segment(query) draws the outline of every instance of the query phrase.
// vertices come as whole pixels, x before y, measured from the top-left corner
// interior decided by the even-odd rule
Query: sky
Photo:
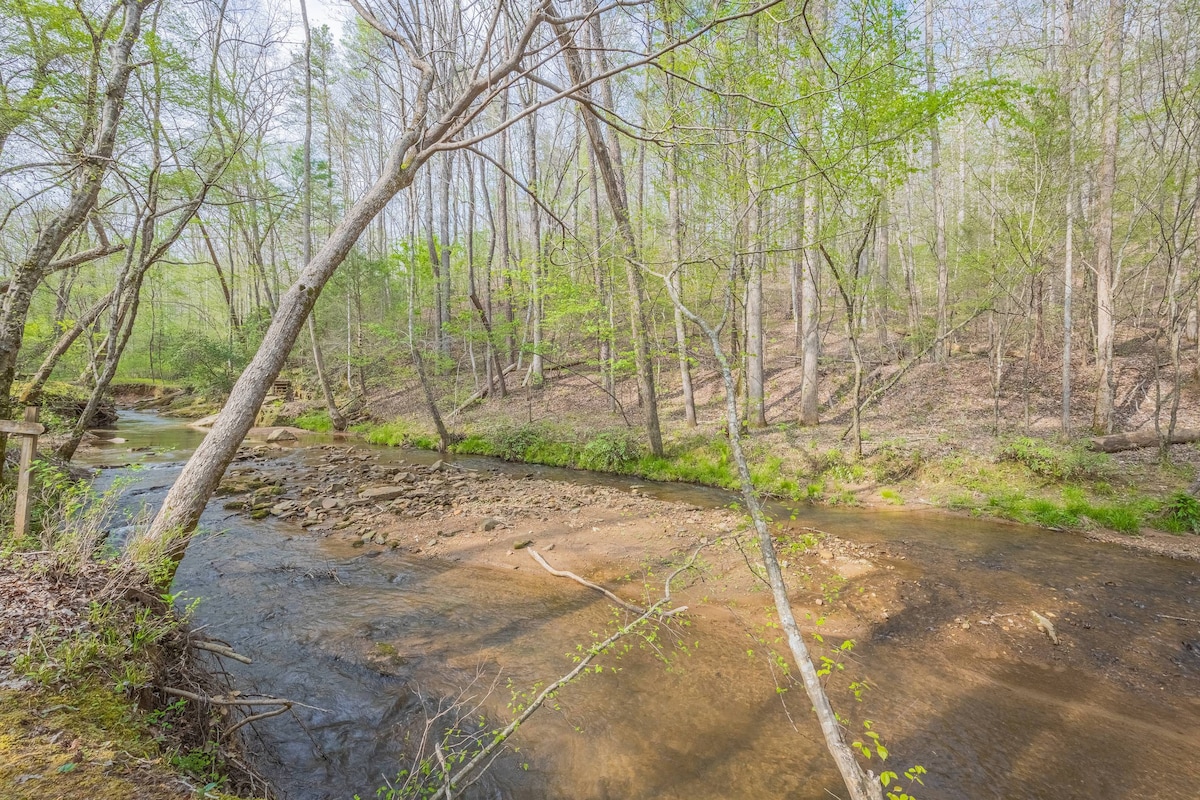
[[[327,24],[334,34],[335,41],[340,38],[342,27],[342,21],[348,14],[352,14],[353,10],[345,0],[306,0],[307,8],[310,24],[314,29]],[[290,37],[298,41],[303,39],[299,0],[286,0],[295,21]]]

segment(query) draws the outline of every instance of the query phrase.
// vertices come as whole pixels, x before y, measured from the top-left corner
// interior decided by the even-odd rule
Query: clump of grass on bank
[[[327,433],[333,430],[332,422],[327,411],[322,409],[315,409],[303,413],[294,419],[291,424],[299,428],[310,431],[320,433]]]
[[[952,508],[1052,529],[1069,530],[1093,526],[1128,534],[1137,534],[1143,526],[1153,522],[1161,504],[1147,497],[1125,502],[1099,502],[1087,499],[1079,488],[1067,488],[1058,497],[1033,496],[1011,491],[999,491],[987,496],[982,504],[969,497],[955,498],[949,504]]]
[[[116,514],[117,489],[97,497],[88,488],[44,467],[37,472],[38,506],[32,534],[16,541],[10,528],[0,531],[0,616],[17,624],[0,631],[0,794],[8,800],[40,800],[47,797],[130,798],[150,800],[204,796],[231,798],[252,779],[226,762],[232,743],[223,740],[213,711],[165,694],[163,686],[186,687],[204,696],[221,690],[191,659],[185,615],[178,615],[163,588],[174,569],[162,543],[134,535],[119,547],[105,539]],[[11,506],[13,493],[6,487],[0,494],[0,505]]]

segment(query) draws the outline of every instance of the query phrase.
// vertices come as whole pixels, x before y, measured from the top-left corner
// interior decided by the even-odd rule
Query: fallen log
[[[1160,435],[1153,430],[1138,432],[1124,433],[1093,437],[1090,441],[1090,448],[1095,451],[1109,453],[1155,446],[1160,443]],[[1200,441],[1200,429],[1177,429],[1169,436],[1168,444],[1182,444]]]
[[[448,417],[454,417],[476,402],[488,396],[491,386],[485,386],[485,387],[471,395],[460,405],[446,415]],[[517,364],[510,364],[501,371],[501,375],[508,375],[516,368]]]

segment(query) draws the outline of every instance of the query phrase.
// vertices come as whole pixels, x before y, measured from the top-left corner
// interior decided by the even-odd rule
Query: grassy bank
[[[1179,534],[1200,532],[1200,503],[1182,490],[1191,474],[1187,469],[1155,468],[1157,480],[1150,482],[1123,472],[1109,455],[1087,451],[1082,443],[1065,444],[1025,436],[1000,441],[988,452],[922,446],[899,438],[869,445],[865,458],[856,459],[848,449],[823,447],[803,439],[803,431],[786,425],[748,436],[747,451],[756,484],[764,494],[781,500],[839,505],[927,506],[1061,530],[1104,529],[1132,535],[1148,528]],[[727,489],[739,487],[727,440],[719,434],[694,433],[669,439],[664,458],[648,455],[637,432],[611,428],[584,439],[564,424],[495,424],[470,426],[450,448],[453,453],[493,456],[510,461],[597,471],[660,481],[677,481]],[[421,423],[405,419],[362,425],[355,429],[370,443],[436,450],[437,436]]]
[[[153,800],[197,797],[233,799],[253,785],[253,779],[235,765],[236,743],[221,736],[220,722],[211,708],[167,694],[163,687],[184,687],[205,696],[220,689],[193,657],[186,618],[176,613],[161,587],[171,569],[159,545],[135,538],[119,552],[105,545],[106,521],[114,508],[115,494],[95,498],[86,488],[43,470],[38,478],[39,497],[34,534],[18,542],[8,530],[0,531],[0,615],[6,622],[0,633],[0,796],[10,800],[43,800],[47,798],[89,798]],[[0,495],[1,519],[11,519],[11,490]]]

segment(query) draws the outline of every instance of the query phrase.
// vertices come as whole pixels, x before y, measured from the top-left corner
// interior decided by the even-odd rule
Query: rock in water
[[[275,443],[285,441],[294,441],[298,438],[292,432],[284,428],[280,428],[273,431],[268,435],[267,440],[270,443]]]

